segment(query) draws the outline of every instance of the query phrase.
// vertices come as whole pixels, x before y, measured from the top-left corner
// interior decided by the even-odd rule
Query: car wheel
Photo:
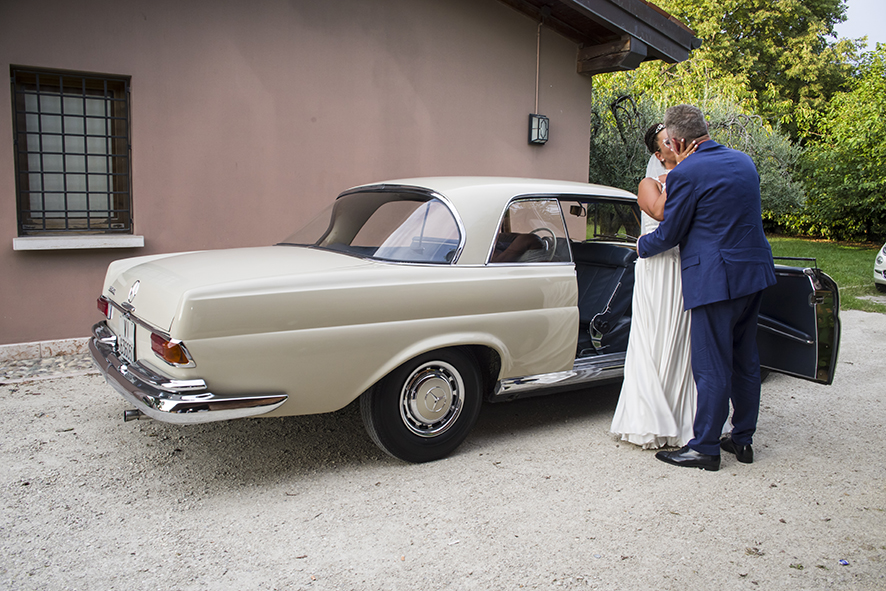
[[[461,444],[477,420],[481,403],[480,378],[475,361],[464,353],[454,349],[445,349],[422,355],[399,367],[362,395],[360,401],[361,413],[366,430],[376,445],[392,456],[410,462],[427,462],[445,457]]]
[[[876,288],[878,292],[885,293],[886,293],[886,284],[876,283],[875,284]]]

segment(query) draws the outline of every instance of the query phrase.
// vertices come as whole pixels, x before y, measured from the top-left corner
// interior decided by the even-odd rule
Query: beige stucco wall
[[[356,184],[390,178],[432,175],[514,175],[586,181],[591,80],[576,73],[576,46],[553,32],[542,31],[540,111],[551,118],[551,140],[542,147],[527,144],[527,115],[535,109],[536,23],[496,0],[153,0],[149,3],[123,0],[7,0],[0,3],[0,68],[17,65],[131,76],[133,193],[135,233],[145,237],[145,248],[122,250],[13,252],[16,224],[12,123],[9,91],[0,93],[0,333],[0,344],[86,336],[99,316],[94,304],[109,260],[159,252],[269,244],[283,238],[343,189]]]

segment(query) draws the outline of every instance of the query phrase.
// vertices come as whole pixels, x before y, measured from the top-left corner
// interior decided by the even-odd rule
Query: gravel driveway
[[[611,387],[484,407],[474,433],[450,459],[414,466],[390,459],[371,444],[354,405],[334,414],[181,426],[145,421],[122,423],[123,400],[95,374],[0,385],[2,429],[0,436],[0,588],[33,590],[350,589],[419,590],[456,589],[652,589],[661,590],[886,589],[886,462],[883,455],[886,409],[880,360],[886,348],[886,315],[844,311],[844,331],[836,382],[828,388],[774,374],[763,386],[763,405],[752,466],[725,455],[720,472],[675,468],[654,460],[653,453],[616,442],[607,432],[619,391]]]

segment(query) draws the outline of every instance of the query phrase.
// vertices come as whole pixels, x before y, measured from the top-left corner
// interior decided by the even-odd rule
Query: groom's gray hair
[[[692,105],[684,104],[674,106],[667,109],[664,120],[664,124],[668,130],[669,137],[676,138],[683,138],[688,141],[693,140],[708,134],[708,130],[703,112],[697,107]]]

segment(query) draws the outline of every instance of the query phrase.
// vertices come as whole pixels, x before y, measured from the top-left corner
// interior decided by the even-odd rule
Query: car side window
[[[616,202],[602,198],[593,198],[589,199],[576,200],[566,199],[560,201],[565,216],[568,233],[573,242],[597,241],[612,242],[623,242],[627,244],[635,244],[641,233],[640,212],[636,202]]]
[[[536,198],[514,201],[508,206],[498,230],[493,250],[490,257],[490,263],[530,263],[567,262],[571,260],[567,243],[565,227],[559,203],[555,198]]]

